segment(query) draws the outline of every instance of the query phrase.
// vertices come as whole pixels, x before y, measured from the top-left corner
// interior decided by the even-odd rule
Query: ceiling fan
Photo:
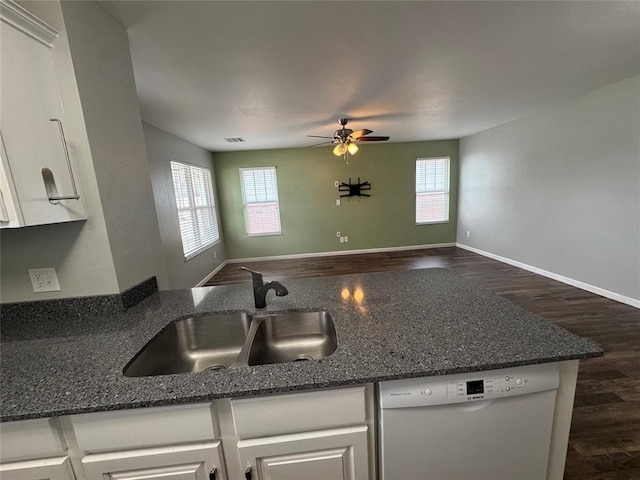
[[[317,138],[325,138],[331,140],[316,145],[321,145],[327,143],[331,143],[335,144],[333,151],[334,155],[347,157],[347,153],[354,155],[359,149],[357,142],[366,142],[385,141],[389,140],[389,136],[368,136],[374,131],[367,129],[363,129],[355,131],[346,127],[348,123],[349,119],[340,117],[339,122],[341,128],[335,131],[332,137],[327,136],[307,135],[308,137]]]

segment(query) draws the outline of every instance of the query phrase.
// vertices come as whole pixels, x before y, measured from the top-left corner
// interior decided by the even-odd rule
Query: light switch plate
[[[50,268],[28,269],[34,293],[40,292],[59,291],[61,290],[56,273],[55,268]]]

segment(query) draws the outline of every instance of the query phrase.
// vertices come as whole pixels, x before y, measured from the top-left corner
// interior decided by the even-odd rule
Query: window
[[[449,168],[450,160],[447,156],[442,158],[416,159],[416,224],[448,222],[449,218]]]
[[[246,232],[247,236],[273,235],[281,233],[276,172],[275,167],[267,167],[263,168],[240,168],[243,207]]]
[[[185,260],[192,258],[220,240],[212,185],[211,172],[207,169],[171,160],[171,168],[178,213],[178,217],[183,246]]]

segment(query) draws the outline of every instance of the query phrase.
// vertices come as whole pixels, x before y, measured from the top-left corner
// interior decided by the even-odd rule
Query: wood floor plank
[[[496,293],[576,334],[593,340],[606,350],[604,357],[584,360],[580,365],[565,474],[565,480],[640,480],[640,339],[640,310],[542,276],[454,247],[406,251],[259,261],[246,263],[247,267],[260,271],[269,279],[279,279],[427,268],[447,268],[485,289]],[[239,264],[228,264],[206,284],[216,285],[251,282],[248,273],[238,270]]]

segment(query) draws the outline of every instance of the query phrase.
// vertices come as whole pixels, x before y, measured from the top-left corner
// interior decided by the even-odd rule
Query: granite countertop
[[[123,367],[155,334],[174,319],[216,311],[255,311],[250,283],[237,285],[158,292],[127,312],[107,317],[39,318],[3,320],[1,352],[1,421],[203,401],[219,398],[250,396],[381,381],[400,378],[448,374],[600,356],[603,351],[594,344],[526,311],[503,298],[483,290],[445,269],[424,269],[410,271],[283,280],[289,291],[289,296],[276,297],[269,291],[267,312],[301,309],[326,309],[333,315],[337,331],[338,349],[330,356],[318,361],[286,363],[183,374],[130,378],[122,374]]]

